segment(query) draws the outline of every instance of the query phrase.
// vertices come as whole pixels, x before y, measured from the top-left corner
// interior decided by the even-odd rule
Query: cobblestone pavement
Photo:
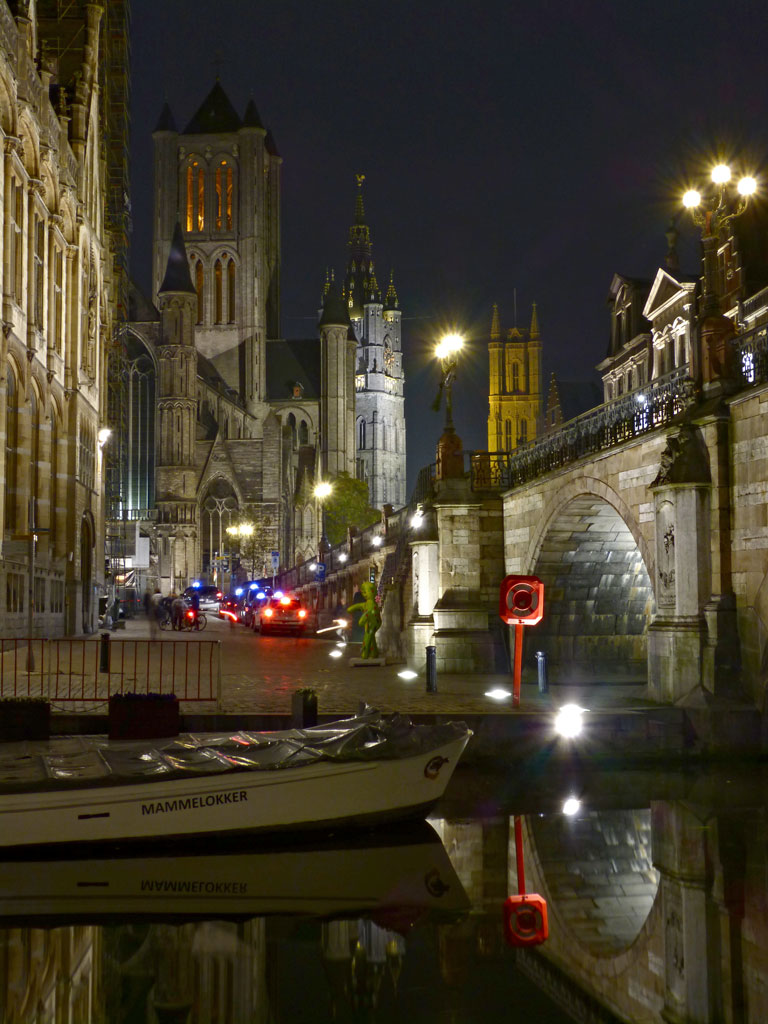
[[[356,711],[361,700],[384,710],[415,714],[421,713],[472,714],[513,712],[510,698],[499,701],[485,695],[496,686],[511,691],[511,675],[440,674],[436,693],[427,693],[423,674],[408,682],[398,677],[405,665],[352,667],[349,662],[359,651],[359,645],[346,646],[341,657],[333,658],[330,653],[337,650],[336,638],[275,636],[263,638],[239,625],[231,625],[208,614],[208,627],[200,635],[161,633],[161,638],[183,644],[214,640],[222,642],[222,711],[226,713],[290,713],[291,698],[296,688],[312,687],[318,694],[318,710],[323,714],[345,714]],[[623,708],[649,706],[644,687],[634,685],[552,686],[548,694],[540,694],[534,682],[523,682],[520,710],[545,710],[572,701],[590,708]],[[114,640],[150,638],[146,619],[128,620],[125,629],[112,634]],[[215,704],[183,702],[184,712],[215,711]]]

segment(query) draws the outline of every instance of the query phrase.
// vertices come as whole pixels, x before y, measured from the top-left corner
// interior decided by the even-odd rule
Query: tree
[[[271,517],[266,515],[257,521],[247,518],[227,529],[228,539],[231,550],[239,555],[241,565],[246,571],[250,569],[250,579],[267,574],[272,542]]]
[[[344,540],[349,526],[360,529],[371,525],[380,520],[380,512],[370,506],[368,502],[369,495],[367,484],[363,481],[353,478],[347,473],[340,473],[332,482],[333,489],[330,495],[323,503],[325,513],[326,535],[332,545],[340,543]]]

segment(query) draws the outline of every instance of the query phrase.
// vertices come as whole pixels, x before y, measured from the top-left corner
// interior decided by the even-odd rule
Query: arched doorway
[[[647,629],[655,607],[652,585],[638,544],[627,524],[615,508],[605,500],[593,494],[586,494],[575,498],[561,508],[549,524],[540,547],[534,571],[546,584],[545,618],[535,629],[535,647],[547,653],[553,677],[557,682],[630,681],[644,682],[647,677]]]
[[[81,598],[82,615],[81,619],[82,633],[88,633],[92,631],[93,566],[94,531],[90,517],[87,513],[83,518],[81,523],[80,540]]]

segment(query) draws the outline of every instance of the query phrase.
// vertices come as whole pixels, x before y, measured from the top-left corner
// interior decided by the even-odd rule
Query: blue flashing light
[[[277,599],[279,599],[283,597],[284,596],[282,591],[278,590],[274,592],[273,597]]]
[[[254,583],[252,583],[249,588],[252,591],[258,589],[258,585]]]
[[[197,589],[201,587],[201,583],[199,581],[195,581],[191,584],[193,588]]]
[[[264,592],[262,591],[258,591],[256,595],[256,598],[260,600],[265,598],[266,596]]]
[[[242,595],[243,593],[243,588],[237,588],[235,591],[235,595],[238,597]]]

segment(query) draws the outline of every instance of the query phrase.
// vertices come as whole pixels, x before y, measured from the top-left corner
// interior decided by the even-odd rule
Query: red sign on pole
[[[514,817],[514,827],[518,888],[518,896],[508,896],[503,906],[505,938],[508,944],[513,946],[522,947],[542,944],[548,937],[548,917],[546,900],[537,893],[526,894],[523,848],[522,822],[519,816]]]
[[[544,609],[544,584],[537,576],[507,575],[500,586],[499,613],[502,620],[509,625],[515,624],[515,643],[513,685],[513,706],[520,706],[520,685],[522,665],[522,651],[523,629],[524,625],[534,625],[542,620]]]

